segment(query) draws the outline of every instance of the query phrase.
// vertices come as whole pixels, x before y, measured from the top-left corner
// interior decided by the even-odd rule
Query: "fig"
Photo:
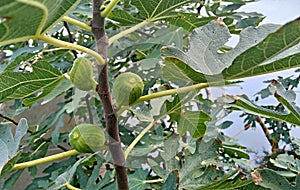
[[[79,152],[84,153],[93,153],[102,150],[106,150],[107,146],[105,145],[106,139],[105,134],[103,129],[96,125],[84,123],[80,124],[73,128],[69,135],[69,142],[72,147]]]
[[[71,82],[72,82],[75,87],[81,90],[86,91],[95,90],[96,88],[97,83],[94,78],[93,73],[93,69],[91,61],[89,59],[82,57],[80,57],[75,60],[71,69],[69,73]]]
[[[126,72],[121,74],[114,80],[112,92],[116,101],[116,105],[117,107],[130,105],[131,104],[137,100],[142,94],[143,93],[144,85],[143,81],[140,76],[134,73],[128,72]]]

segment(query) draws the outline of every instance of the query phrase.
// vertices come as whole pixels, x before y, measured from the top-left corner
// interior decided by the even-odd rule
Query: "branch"
[[[120,0],[114,0],[110,1],[110,2],[101,13],[101,17],[103,18],[108,17],[112,10]]]
[[[119,135],[117,116],[113,105],[110,90],[108,74],[107,55],[108,40],[107,36],[105,32],[105,20],[100,15],[100,8],[103,3],[103,0],[93,0],[93,9],[92,30],[96,44],[97,48],[97,52],[102,56],[105,61],[103,65],[98,65],[98,79],[97,92],[102,102],[105,115],[106,127],[107,132],[109,136],[108,143],[109,147],[114,163],[116,174],[118,189],[123,190],[129,190],[127,176],[126,163],[122,149],[121,145],[121,141]]]
[[[145,134],[155,125],[157,121],[155,121],[157,120],[153,121],[145,128],[141,131],[141,132],[134,140],[127,148],[124,153],[125,158],[126,160],[129,154],[137,143],[138,143]]]
[[[109,40],[109,46],[114,42],[119,39],[125,36],[126,35],[131,33],[147,25],[150,21],[148,20],[144,20],[144,21],[132,27],[127,29],[127,30],[122,31],[114,36],[112,36]]]
[[[103,65],[105,62],[101,55],[100,55],[96,52],[88,48],[84,47],[80,45],[74,44],[68,42],[62,41],[46,35],[44,34],[37,36],[36,39],[41,40],[49,44],[57,46],[62,47],[73,50],[77,50],[88,54],[95,58],[97,61],[99,65]]]
[[[65,158],[75,155],[79,154],[79,152],[75,150],[71,150],[66,152],[60,153],[46,157],[30,161],[16,164],[12,167],[13,170],[17,170],[26,168],[42,164]]]
[[[73,190],[82,190],[73,186],[68,182],[66,182],[65,185],[68,189]]]
[[[69,17],[65,16],[62,18],[62,20],[74,25],[75,25],[81,28],[90,32],[91,32],[91,27],[84,23]]]
[[[189,86],[183,87],[180,88],[167,90],[154,93],[142,96],[129,106],[123,106],[117,111],[118,115],[122,114],[125,110],[134,105],[144,101],[148,101],[148,100],[157,98],[170,95],[185,93],[195,90],[198,90],[212,86],[217,86],[224,85],[224,82],[212,82],[210,83],[201,83]]]
[[[0,117],[4,119],[13,123],[14,125],[18,125],[18,122],[17,122],[10,118],[1,114],[0,113]]]

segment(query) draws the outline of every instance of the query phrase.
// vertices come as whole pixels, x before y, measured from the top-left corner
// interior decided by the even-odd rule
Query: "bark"
[[[92,30],[96,43],[97,48],[97,52],[102,56],[105,61],[104,66],[99,66],[98,71],[98,81],[97,92],[102,102],[105,115],[106,127],[107,132],[109,136],[109,147],[114,163],[115,168],[118,187],[119,190],[125,190],[129,189],[128,184],[127,176],[126,163],[123,152],[121,147],[121,143],[119,135],[117,116],[113,105],[110,90],[108,77],[107,54],[108,40],[107,36],[105,32],[105,24],[104,19],[100,15],[100,8],[104,0],[93,0],[93,9]]]

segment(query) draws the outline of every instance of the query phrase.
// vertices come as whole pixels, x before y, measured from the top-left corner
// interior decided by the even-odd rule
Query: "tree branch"
[[[92,30],[96,43],[97,48],[97,52],[102,56],[105,61],[104,65],[98,64],[98,79],[97,92],[102,102],[105,115],[106,127],[109,137],[109,147],[114,163],[116,174],[118,189],[123,190],[129,190],[127,176],[126,163],[123,152],[121,147],[121,143],[119,135],[117,116],[113,105],[111,96],[110,91],[108,76],[107,55],[108,39],[106,35],[105,30],[104,18],[101,17],[100,12],[100,8],[103,3],[103,0],[93,0],[93,9]]]

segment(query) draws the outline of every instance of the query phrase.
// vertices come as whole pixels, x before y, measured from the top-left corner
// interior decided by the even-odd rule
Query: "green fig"
[[[96,88],[97,83],[94,78],[93,73],[93,69],[91,61],[89,59],[82,57],[80,57],[75,60],[71,69],[69,73],[71,82],[72,82],[75,87],[81,90],[86,91],[95,90]]]
[[[69,135],[69,142],[72,147],[79,152],[84,153],[93,153],[102,150],[107,149],[107,146],[105,145],[106,139],[105,134],[103,129],[96,125],[84,123],[73,128]]]
[[[117,107],[130,105],[131,104],[137,100],[142,94],[143,93],[144,85],[143,81],[140,76],[134,73],[128,72],[126,72],[121,74],[114,80],[112,92],[116,101],[116,105]]]

